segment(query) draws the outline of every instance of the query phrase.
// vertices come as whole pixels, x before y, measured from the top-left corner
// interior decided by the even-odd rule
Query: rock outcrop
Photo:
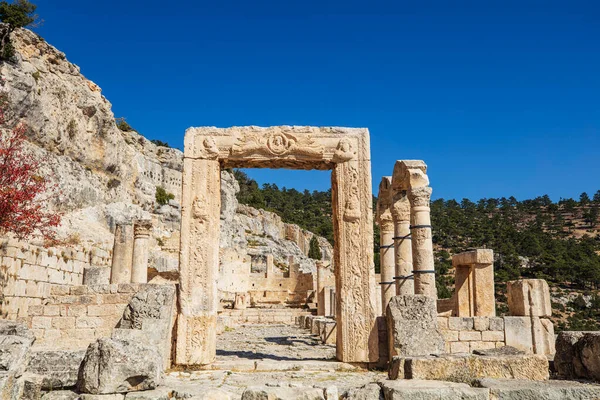
[[[11,36],[17,54],[14,61],[0,63],[1,89],[8,95],[10,106],[8,121],[11,125],[21,120],[28,125],[29,150],[45,161],[47,174],[58,183],[61,193],[51,206],[64,213],[63,223],[58,232],[64,237],[75,235],[82,241],[111,244],[115,226],[119,221],[135,219],[153,219],[153,237],[150,255],[150,266],[158,273],[170,279],[176,279],[179,232],[179,203],[184,155],[180,150],[156,145],[133,130],[123,131],[117,127],[110,103],[102,94],[99,86],[82,75],[78,66],[68,61],[65,55],[36,34],[26,29],[17,29]],[[237,204],[236,193],[239,188],[235,178],[225,170],[222,174],[222,223],[221,248],[235,249],[242,257],[272,253],[279,264],[287,263],[289,256],[293,256],[303,271],[315,271],[314,262],[306,257],[310,232],[290,238],[286,233],[286,226],[277,215]],[[155,192],[159,185],[175,195],[175,199],[162,206],[156,205]],[[321,237],[320,241],[325,260],[332,259],[332,247]],[[296,226],[293,232],[301,232]]]

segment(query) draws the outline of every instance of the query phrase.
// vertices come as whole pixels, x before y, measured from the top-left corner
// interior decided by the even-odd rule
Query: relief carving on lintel
[[[268,132],[249,132],[242,136],[238,137],[229,154],[234,157],[247,157],[256,156],[275,157],[302,156],[322,158],[325,150],[323,146],[313,139],[311,135],[297,135],[289,132],[275,130]]]

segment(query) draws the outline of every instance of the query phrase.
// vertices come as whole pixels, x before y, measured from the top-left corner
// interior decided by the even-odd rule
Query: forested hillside
[[[495,253],[495,269],[499,303],[504,302],[503,282],[521,277],[546,279],[552,286],[553,296],[566,298],[562,303],[554,303],[558,328],[573,327],[592,329],[600,329],[597,322],[600,316],[598,291],[600,284],[600,189],[591,197],[586,193],[582,193],[579,199],[563,199],[554,203],[547,195],[530,200],[519,201],[512,197],[496,199],[481,199],[476,202],[466,199],[460,201],[439,199],[432,202],[431,209],[439,297],[449,297],[454,284],[451,262],[451,255],[473,248],[491,247]],[[279,188],[273,184],[266,184],[261,187],[244,173],[240,171],[233,171],[240,184],[239,202],[278,213],[284,221],[297,224],[327,238],[333,243],[331,215],[331,192],[308,191],[300,192],[294,189]],[[375,263],[378,271],[378,230],[375,226]]]

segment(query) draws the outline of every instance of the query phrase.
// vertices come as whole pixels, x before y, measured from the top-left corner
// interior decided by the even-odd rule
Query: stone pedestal
[[[437,291],[435,282],[434,263],[432,239],[432,231],[430,215],[430,200],[432,189],[429,187],[419,187],[409,189],[408,193],[411,209],[411,235],[415,294],[422,294],[437,300]]]
[[[136,221],[134,228],[134,239],[131,283],[147,283],[148,279],[148,266],[149,244],[151,228],[151,221]]]
[[[413,267],[412,258],[412,250],[410,224],[410,204],[406,195],[399,192],[394,195],[394,203],[392,209],[392,213],[394,225],[395,263],[396,285],[396,291],[397,295],[410,295],[414,294],[414,284],[412,274]]]
[[[111,271],[111,277],[110,281],[112,284],[131,283],[131,274],[133,257],[134,231],[133,224],[130,223],[126,224],[120,224],[116,226]]]
[[[242,310],[247,309],[247,308],[250,303],[250,295],[247,293],[237,293],[235,294],[234,305],[233,309]]]
[[[456,289],[455,293],[456,307],[456,316],[461,317],[492,317],[496,315],[495,308],[494,272],[493,267],[493,251],[489,249],[479,249],[477,250],[461,253],[454,256],[452,261],[456,272]]]

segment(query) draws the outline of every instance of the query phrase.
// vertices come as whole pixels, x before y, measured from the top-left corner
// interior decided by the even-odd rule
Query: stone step
[[[504,400],[531,399],[558,400],[568,399],[573,400],[588,400],[600,398],[600,385],[570,381],[552,380],[542,382],[526,380],[502,379],[495,379],[486,378],[475,381],[475,385],[480,387],[489,389],[491,399]]]

